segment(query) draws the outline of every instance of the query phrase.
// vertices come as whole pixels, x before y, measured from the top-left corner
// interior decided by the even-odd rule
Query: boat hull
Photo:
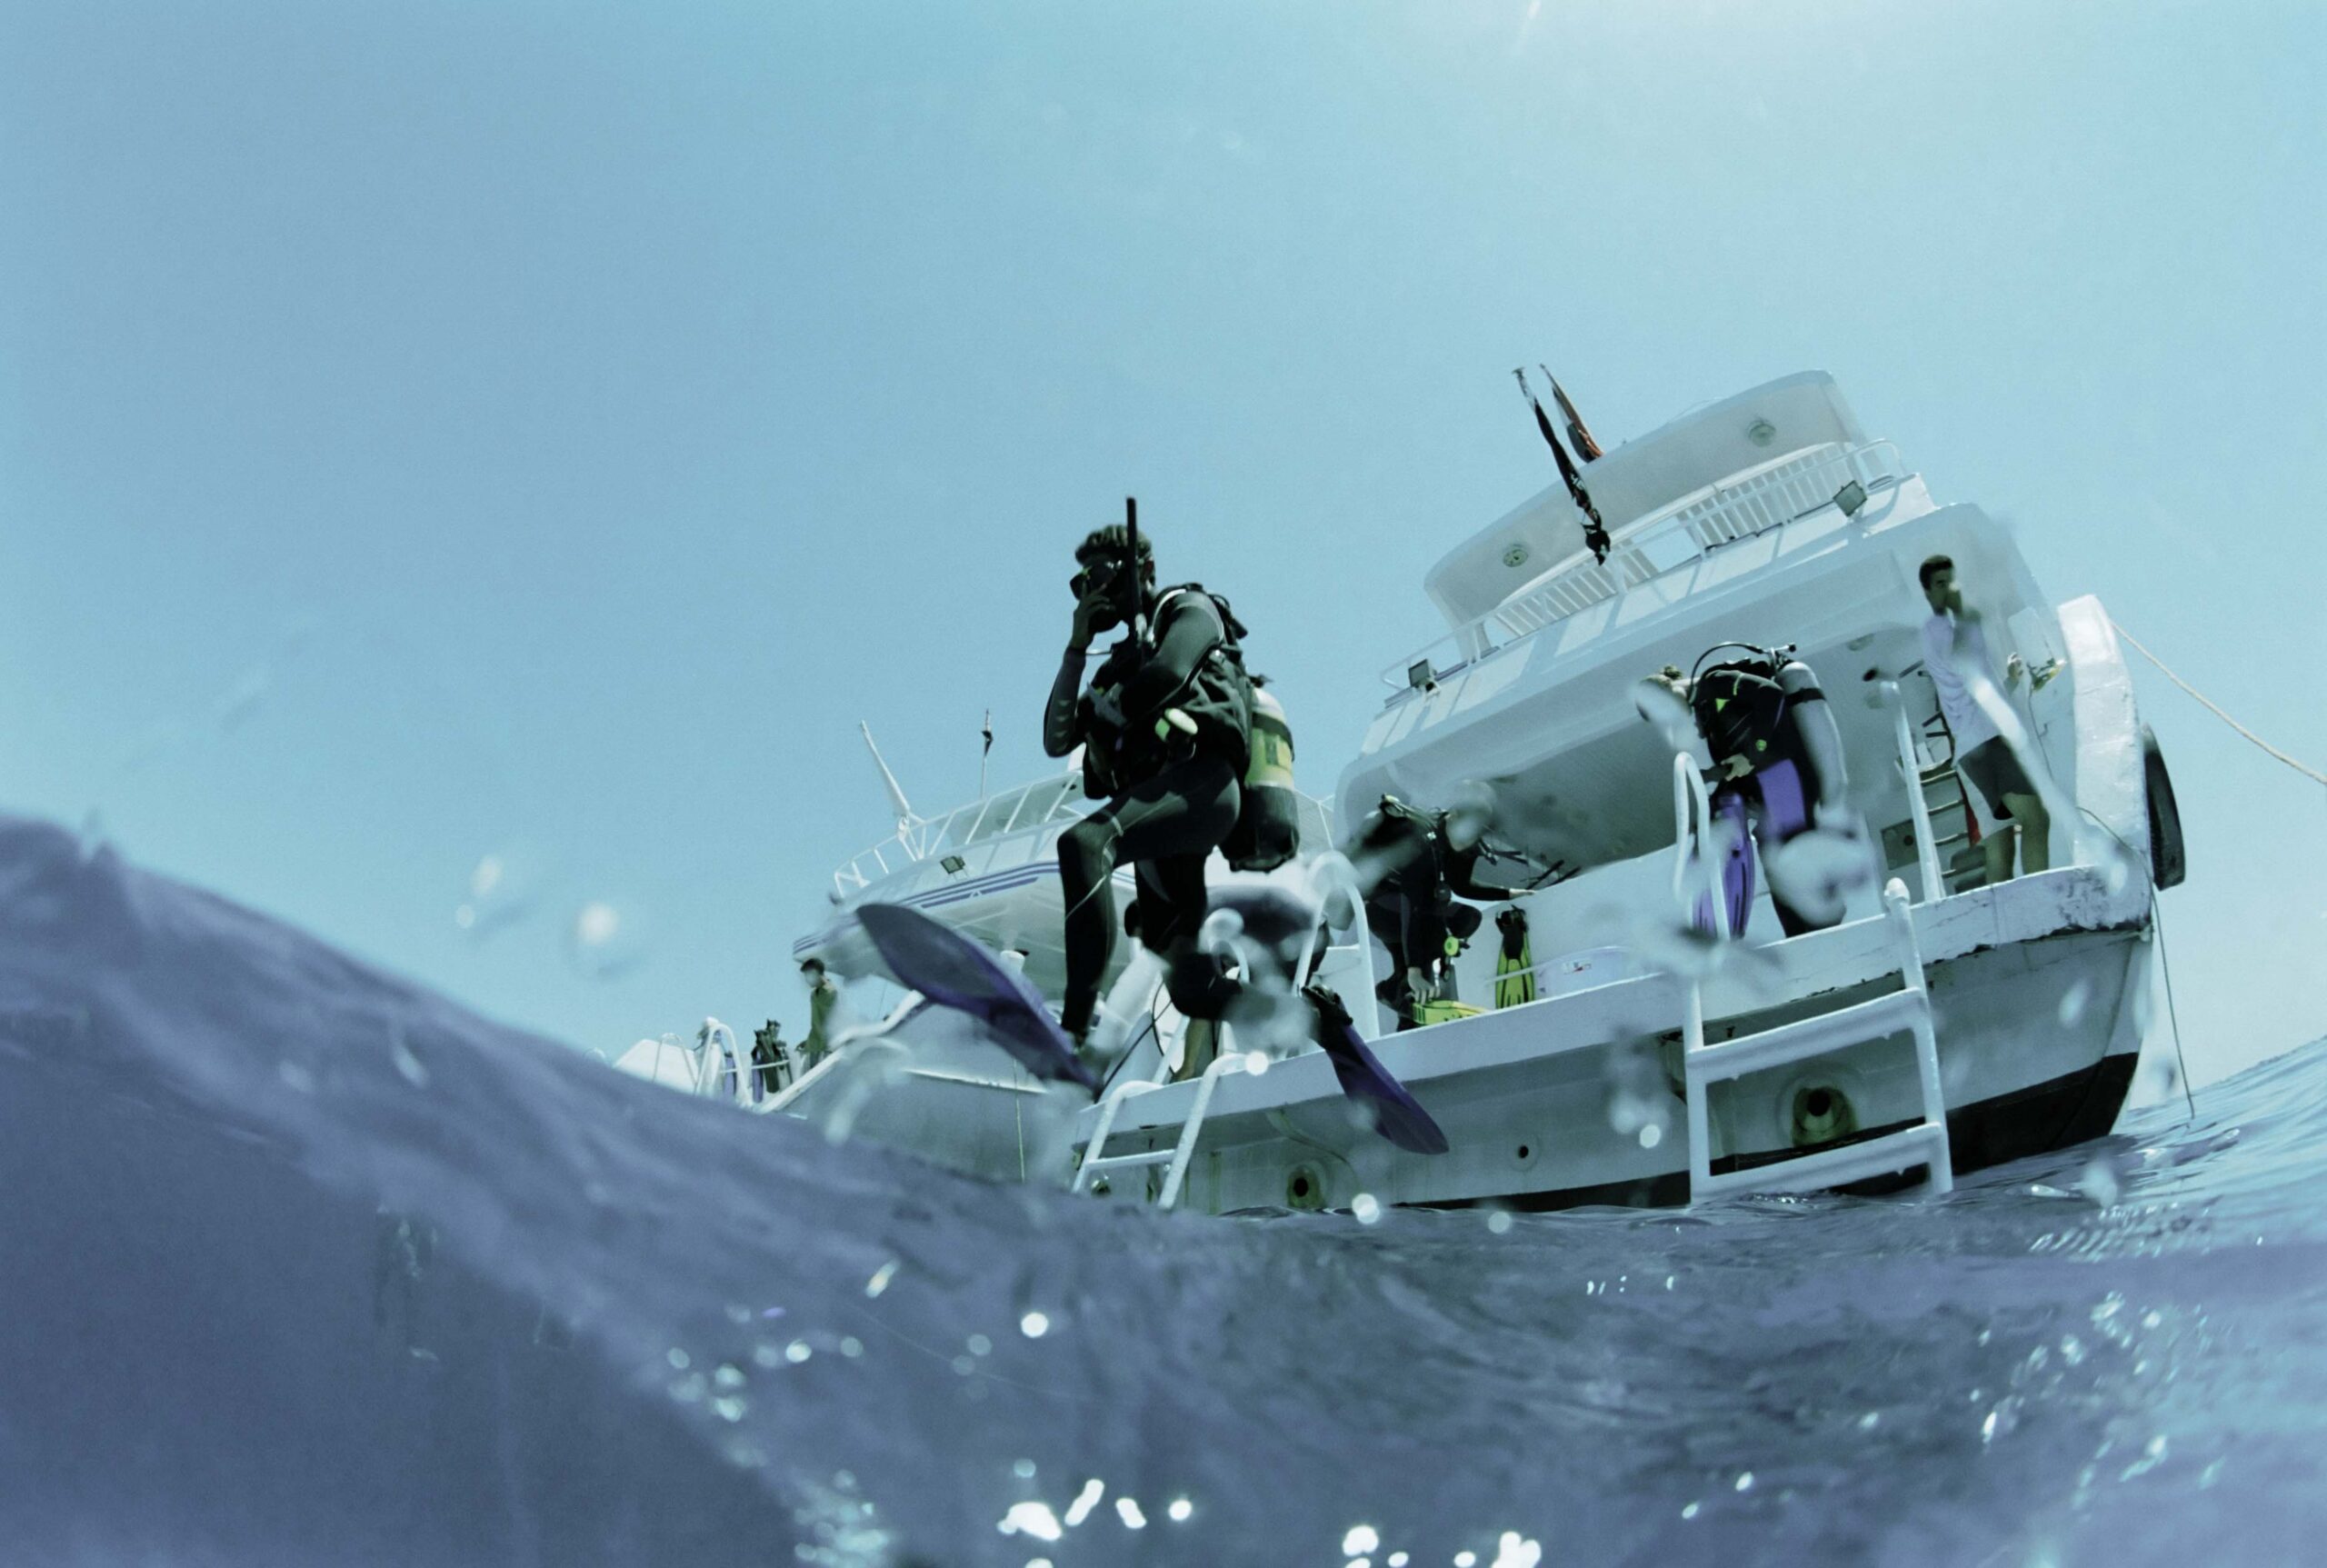
[[[1376,1050],[1449,1135],[1450,1153],[1428,1157],[1400,1152],[1355,1118],[1322,1053],[1308,1053],[1219,1084],[1190,1166],[1183,1205],[1212,1211],[1352,1206],[1362,1193],[1383,1203],[1551,1208],[1583,1203],[1671,1204],[1688,1201],[1678,1022],[1685,987],[1671,974],[1650,974],[1375,1041]],[[2115,888],[2091,868],[2069,868],[1956,896],[1914,911],[1933,1004],[1955,1168],[1964,1173],[2092,1138],[2109,1131],[2132,1084],[2142,1040],[2152,951],[2146,888]],[[1083,1095],[1037,1084],[963,1021],[932,1012],[881,1041],[861,1042],[785,1096],[774,1108],[990,1180],[1059,1182],[1098,1114]],[[1709,1100],[1712,1168],[1725,1171],[1877,1134],[1920,1117],[1920,1091],[1911,1044],[1903,1034],[1713,1085]],[[1898,985],[1894,952],[1878,918],[1753,950],[1704,981],[1710,1041],[1860,1002]],[[1193,1084],[1164,1088],[1127,1103],[1108,1153],[1169,1147],[1180,1137]],[[1144,1174],[1134,1174],[1114,1195],[1146,1197]]]

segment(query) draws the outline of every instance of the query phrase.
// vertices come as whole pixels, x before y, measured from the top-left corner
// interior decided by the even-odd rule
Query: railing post
[[[1893,680],[1882,683],[1882,694],[1893,706],[1899,762],[1909,795],[1924,903],[1935,902],[1948,895],[1940,863],[1903,696],[1898,683]]]

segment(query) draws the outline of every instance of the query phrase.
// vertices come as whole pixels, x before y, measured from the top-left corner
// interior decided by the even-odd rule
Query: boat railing
[[[973,849],[983,851],[1079,820],[1091,804],[1082,794],[1079,777],[1068,774],[995,794],[933,818],[906,822],[894,834],[852,857],[834,873],[834,889],[843,898],[864,890],[873,883],[918,864]]]
[[[874,882],[919,864],[937,861],[951,874],[995,869],[1028,841],[1054,834],[1085,815],[1094,804],[1082,793],[1079,774],[1048,779],[970,804],[938,817],[907,823],[896,834],[851,858],[834,873],[834,890],[844,900],[867,889]],[[1304,853],[1322,853],[1333,845],[1332,811],[1329,802],[1303,794],[1297,800],[1298,840]]]
[[[1581,554],[1549,572],[1493,609],[1435,640],[1382,673],[1384,683],[1402,689],[1424,689],[1479,659],[1653,580],[1697,564],[1724,545],[1769,533],[1833,506],[1855,517],[1872,495],[1896,488],[1908,475],[1893,443],[1878,441],[1853,446],[1828,444],[1757,471],[1703,487],[1621,527],[1604,564]]]

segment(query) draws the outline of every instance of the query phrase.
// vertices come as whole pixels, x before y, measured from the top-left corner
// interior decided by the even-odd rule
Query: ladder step
[[[1176,1150],[1168,1148],[1124,1154],[1106,1156],[1084,1160],[1081,1168],[1094,1171],[1168,1164],[1174,1157]]]
[[[1924,1164],[1933,1168],[1936,1185],[1951,1187],[1947,1143],[1944,1127],[1923,1122],[1882,1137],[1797,1156],[1776,1163],[1711,1176],[1705,1183],[1707,1196],[1742,1192],[1809,1192],[1835,1187]]]
[[[1684,1067],[1693,1086],[1734,1078],[1757,1070],[1817,1055],[1908,1030],[1929,1016],[1926,1000],[1920,991],[1902,990],[1857,1004],[1684,1053]]]

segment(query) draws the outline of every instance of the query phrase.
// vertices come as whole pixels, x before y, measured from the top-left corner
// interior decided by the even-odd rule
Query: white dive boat
[[[2094,598],[2049,604],[2004,528],[1972,504],[1939,504],[1889,443],[1867,439],[1829,375],[1804,373],[1696,410],[1590,463],[1584,476],[1613,544],[1596,563],[1566,489],[1550,488],[1449,552],[1424,584],[1450,628],[1441,642],[1391,668],[1385,702],[1338,784],[1338,816],[1354,823],[1386,792],[1428,806],[1492,793],[1497,844],[1574,874],[1519,897],[1535,964],[1533,999],[1386,1035],[1370,999],[1380,953],[1359,924],[1336,934],[1319,975],[1351,1004],[1377,1055],[1445,1130],[1448,1154],[1406,1154],[1353,1119],[1321,1051],[1266,1062],[1234,1046],[1202,1081],[1159,1083],[1177,1030],[1144,968],[1115,985],[1116,1011],[1161,1010],[1100,1101],[1036,1084],[997,1050],[924,1023],[844,1047],[764,1108],[826,1122],[994,1178],[1060,1180],[1216,1211],[1383,1203],[1675,1203],[1739,1188],[1803,1190],[1918,1172],[1944,1186],[1952,1174],[2106,1134],[2125,1100],[2145,1031],[2156,885],[2180,879],[2179,824],[2109,619]],[[1729,641],[1793,646],[1822,678],[1849,758],[1850,799],[1883,865],[1833,928],[1783,938],[1764,892],[1734,942],[1692,941],[1678,901],[1697,887],[1704,759],[1637,713],[1640,677]],[[1070,773],[922,822],[837,873],[832,921],[794,947],[847,978],[882,973],[850,911],[873,900],[914,905],[1024,959],[1028,978],[1054,998],[1061,980],[1055,838],[1085,808]],[[1992,656],[2061,664],[2050,684],[2012,694],[2026,764],[2052,804],[2052,869],[1983,886],[1977,827],[1922,659],[1919,563],[1945,553],[1986,623]],[[1455,963],[1462,997],[1495,996],[1496,944],[1483,941]],[[1329,848],[1328,816],[1304,823],[1303,857]]]

